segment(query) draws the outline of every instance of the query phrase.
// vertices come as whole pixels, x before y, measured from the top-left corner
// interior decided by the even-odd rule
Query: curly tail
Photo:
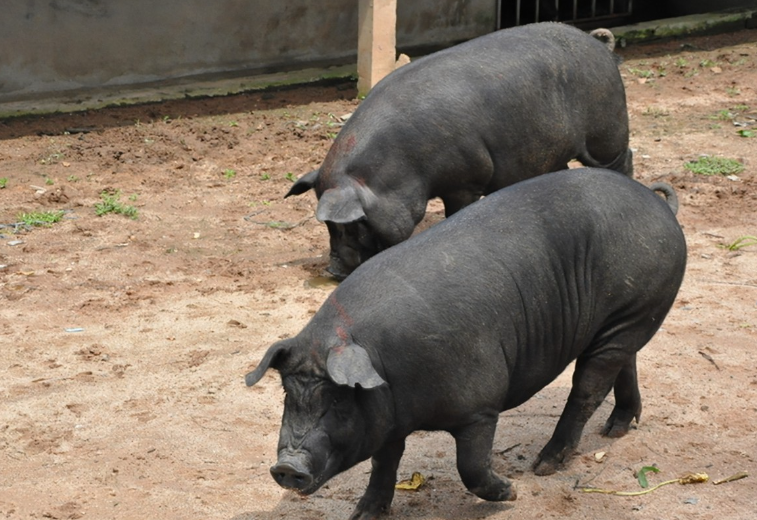
[[[660,182],[656,182],[649,185],[648,188],[653,191],[662,194],[670,207],[674,215],[678,213],[679,203],[677,195],[672,186],[666,183]]]
[[[599,28],[590,32],[589,34],[606,45],[610,52],[614,51],[616,42],[613,33],[609,30],[605,28]]]

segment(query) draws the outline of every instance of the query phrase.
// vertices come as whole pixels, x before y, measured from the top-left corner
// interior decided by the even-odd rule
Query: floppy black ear
[[[286,198],[292,195],[299,195],[306,192],[312,188],[317,180],[320,171],[316,169],[304,175],[297,180],[293,185],[288,192],[283,198]]]
[[[357,191],[352,185],[348,185],[326,190],[320,197],[316,211],[316,217],[318,221],[323,222],[329,221],[339,224],[344,224],[357,221],[366,217],[365,212]]]
[[[373,366],[366,350],[355,344],[350,344],[331,348],[327,358],[327,371],[331,380],[338,385],[345,385],[355,388],[358,384],[361,388],[368,389],[377,387],[386,383],[377,372]]]
[[[245,382],[247,386],[252,386],[258,382],[269,368],[278,369],[282,361],[289,353],[290,346],[283,342],[278,342],[271,346],[266,353],[257,367],[245,376]]]

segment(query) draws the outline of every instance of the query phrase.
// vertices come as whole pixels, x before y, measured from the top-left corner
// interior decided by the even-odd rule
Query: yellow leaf
[[[399,482],[394,487],[399,490],[405,490],[416,491],[425,484],[426,478],[422,474],[418,472],[414,472],[410,480],[403,480]]]

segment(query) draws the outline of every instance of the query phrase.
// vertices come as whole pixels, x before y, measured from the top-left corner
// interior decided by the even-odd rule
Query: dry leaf
[[[420,487],[424,485],[427,479],[419,472],[413,472],[411,479],[398,482],[395,486],[396,489],[403,490],[417,491]]]

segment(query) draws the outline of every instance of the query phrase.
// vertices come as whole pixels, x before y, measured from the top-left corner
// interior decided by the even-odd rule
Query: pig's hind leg
[[[606,343],[601,347],[589,350],[591,353],[578,358],[573,376],[572,388],[563,412],[550,440],[540,453],[534,466],[534,472],[538,475],[548,475],[554,473],[559,467],[573,452],[577,446],[586,423],[600,405],[618,379],[622,397],[620,407],[616,407],[618,420],[624,419],[629,405],[635,410],[634,399],[627,390],[631,371],[628,367],[633,366],[633,377],[635,381],[635,365],[629,356],[635,356],[635,350],[629,355],[628,343],[615,336],[611,343]]]
[[[373,520],[388,512],[393,499],[398,467],[405,448],[405,438],[385,445],[371,458],[372,470],[368,486],[349,520]]]
[[[630,425],[633,419],[640,420],[642,408],[641,399],[638,385],[636,365],[636,355],[634,355],[631,360],[622,368],[617,377],[614,384],[615,406],[602,431],[602,434],[608,437],[617,438],[624,436],[630,429]]]
[[[490,416],[479,417],[477,421],[462,427],[450,431],[456,441],[457,467],[462,480],[467,489],[482,499],[492,501],[502,501],[515,500],[517,495],[515,490],[507,479],[502,479],[494,473],[491,467],[491,453],[497,422],[497,413]]]

